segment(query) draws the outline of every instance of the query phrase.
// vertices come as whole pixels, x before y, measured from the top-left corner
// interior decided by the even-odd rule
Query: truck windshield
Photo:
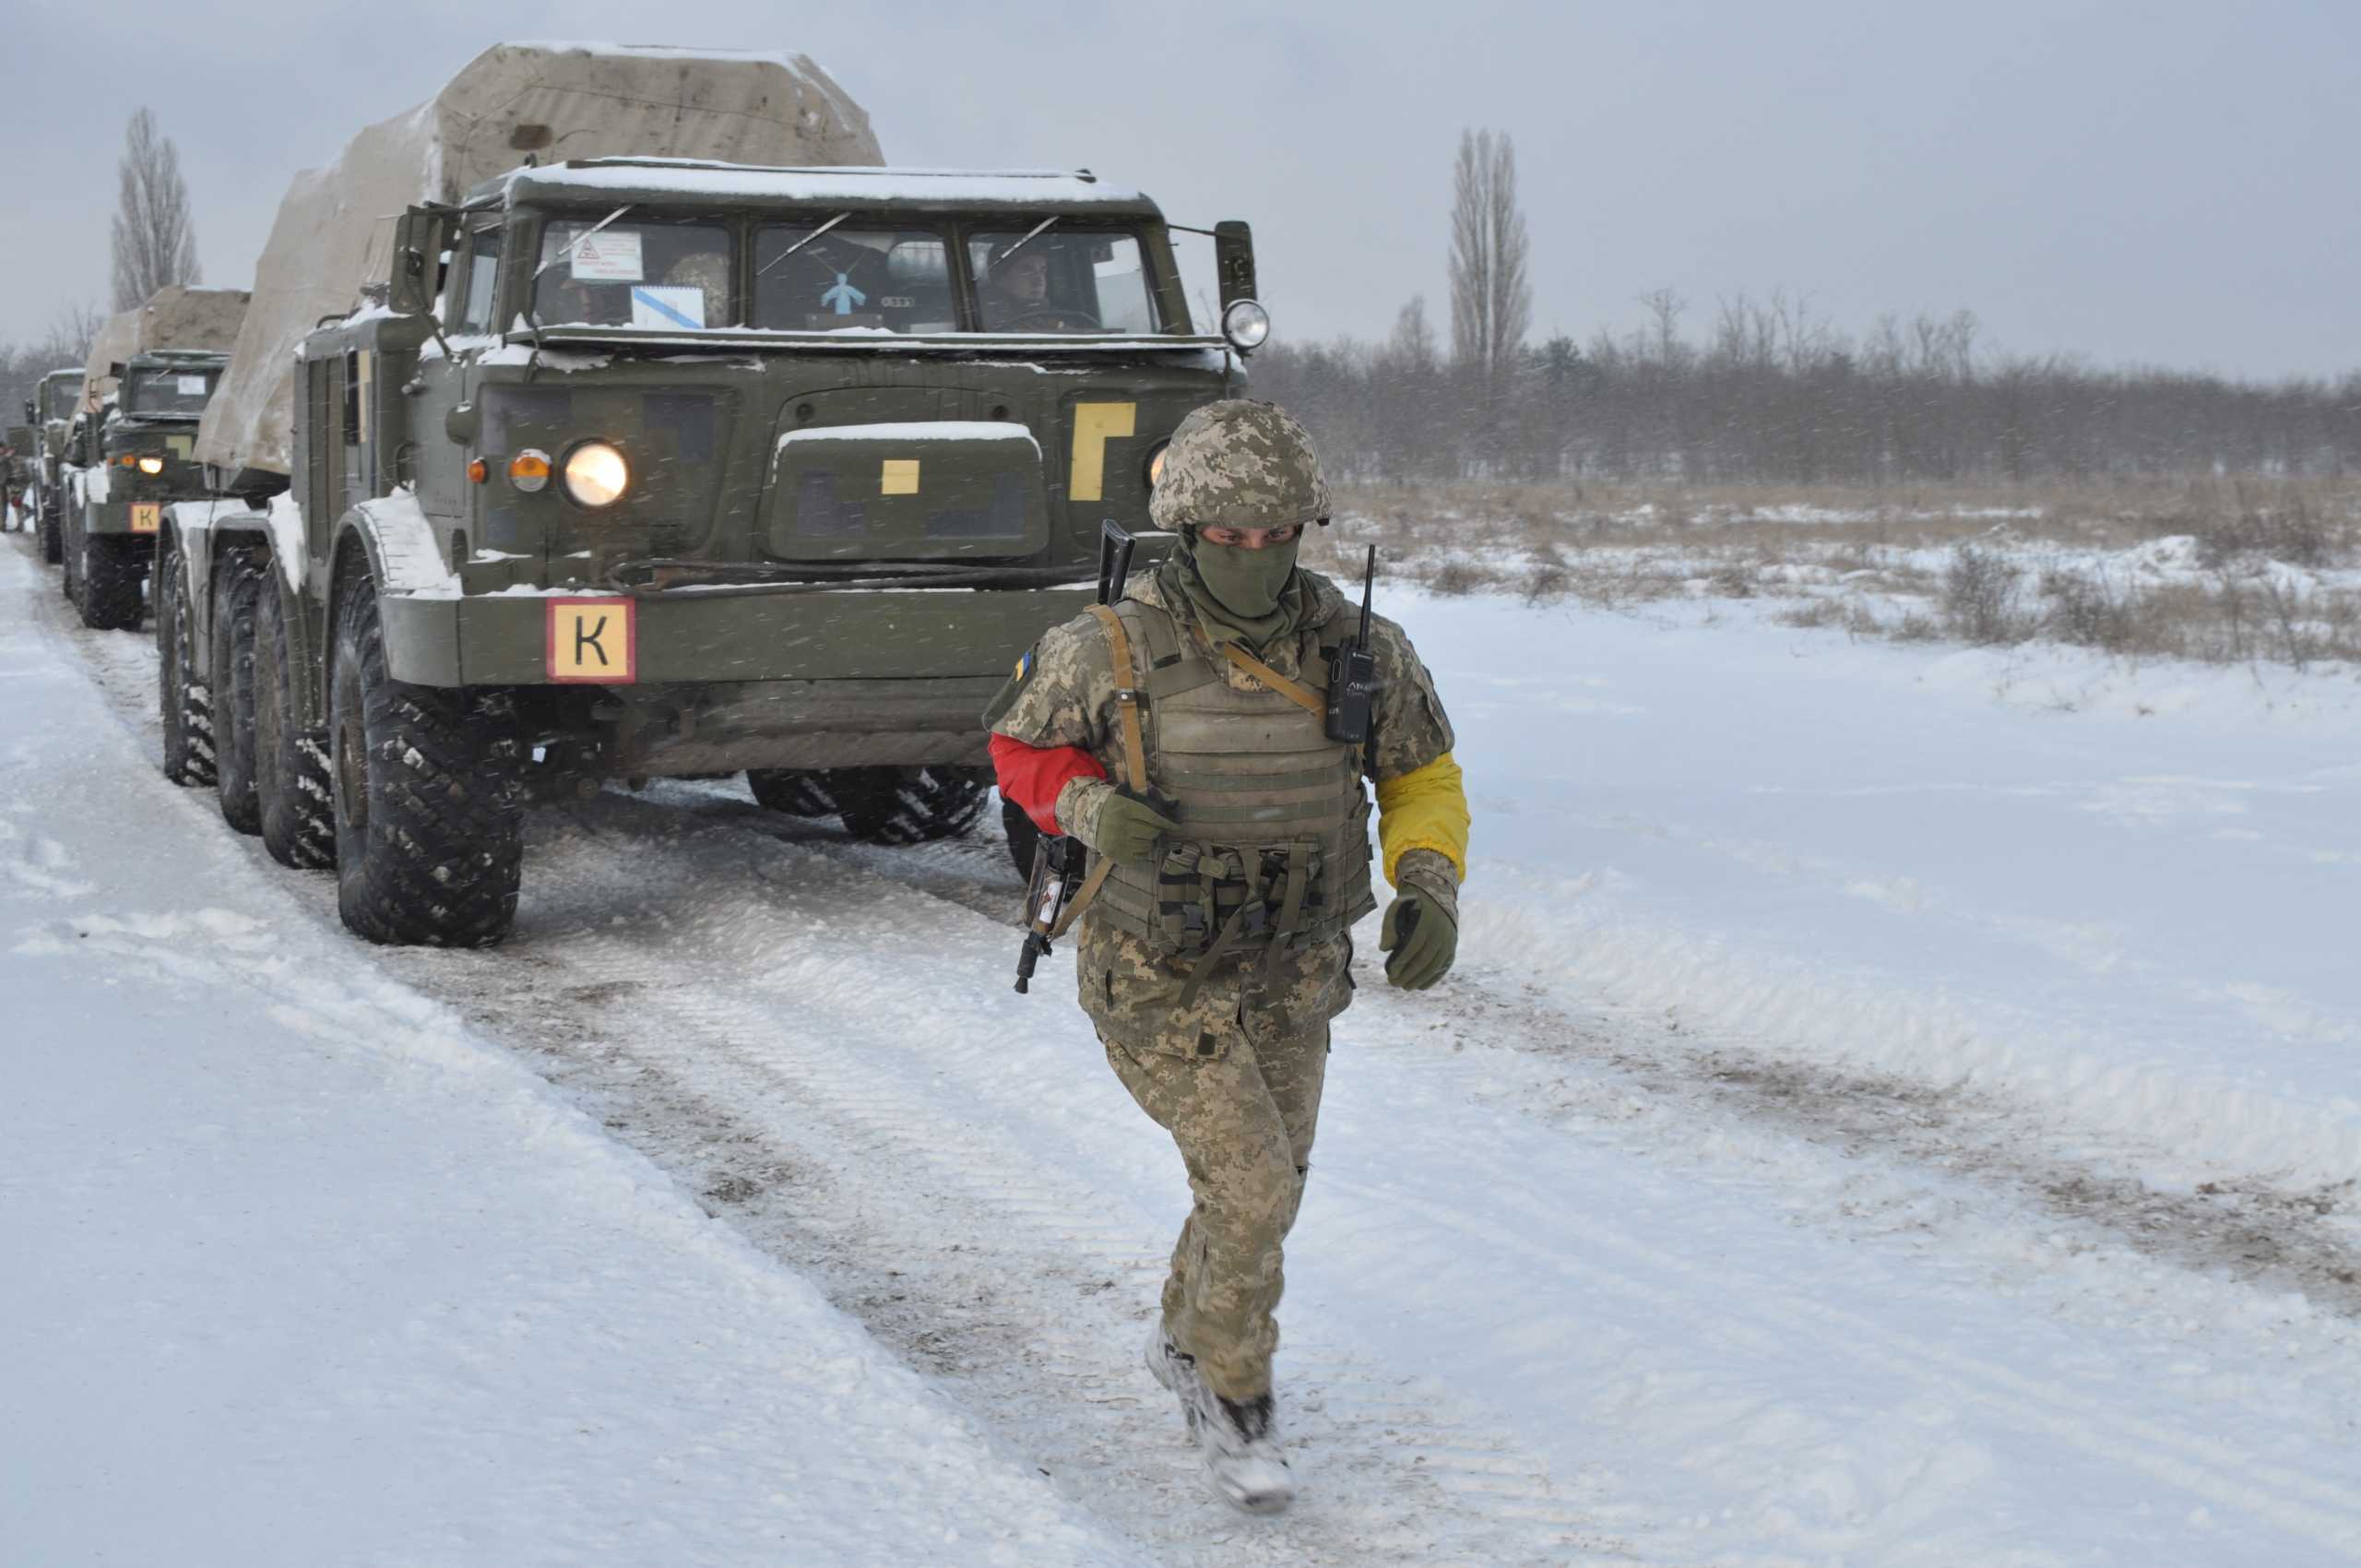
[[[202,414],[219,372],[211,368],[167,369],[133,368],[126,377],[118,401],[125,412],[138,414]]]
[[[969,266],[977,280],[981,331],[1017,332],[1153,334],[1159,329],[1146,279],[1140,240],[1131,232],[1028,227],[968,234]]]
[[[534,302],[536,317],[543,325],[583,325],[692,330],[734,325],[733,249],[730,229],[718,222],[617,221],[592,232],[598,220],[561,220],[545,225]]]
[[[49,382],[47,386],[45,406],[42,411],[44,420],[71,420],[80,400],[84,383],[80,376]]]
[[[956,329],[944,234],[930,229],[858,227],[839,222],[765,225],[756,232],[753,323],[756,327],[801,331],[881,330],[896,333],[938,333]]]

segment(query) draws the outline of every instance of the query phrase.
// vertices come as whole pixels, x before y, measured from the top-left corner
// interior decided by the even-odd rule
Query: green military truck
[[[64,459],[76,414],[84,391],[85,371],[70,367],[55,370],[42,377],[26,405],[26,417],[35,434],[34,450],[21,455],[28,459],[27,498],[36,527],[44,561],[54,565],[62,561],[64,496],[62,486]]]
[[[217,469],[220,501],[172,509],[158,594],[166,771],[219,785],[226,815],[291,865],[336,865],[347,926],[375,942],[485,944],[508,932],[518,895],[526,787],[748,770],[759,799],[791,813],[836,812],[856,836],[902,843],[965,831],[989,799],[980,712],[1033,637],[1087,601],[1104,518],[1142,527],[1161,444],[1189,410],[1237,388],[1240,353],[1264,339],[1245,225],[1219,230],[1223,330],[1194,324],[1156,203],[1082,172],[967,174],[875,168],[765,168],[656,158],[600,158],[516,169],[448,205],[414,206],[394,227],[382,282],[365,307],[302,339],[286,477]]]
[[[95,629],[136,629],[143,617],[146,582],[166,508],[179,501],[207,496],[206,477],[193,452],[196,426],[228,364],[227,352],[160,349],[109,366],[117,386],[112,398],[73,426],[69,455],[77,470],[64,489],[61,540],[65,591],[85,625]]]

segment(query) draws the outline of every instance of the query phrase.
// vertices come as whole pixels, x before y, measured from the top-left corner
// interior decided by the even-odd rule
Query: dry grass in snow
[[[1999,644],[2049,638],[2134,658],[2361,663],[2361,481],[2207,479],[1820,490],[1627,484],[1373,486],[1343,490],[1335,525],[1307,544],[1307,560],[1337,575],[1357,574],[1365,544],[1380,546],[1382,572],[1443,594],[1508,591],[1537,603],[1566,599],[1609,610],[1674,598],[1761,600],[1776,618],[1799,626],[1841,626],[1857,635]]]

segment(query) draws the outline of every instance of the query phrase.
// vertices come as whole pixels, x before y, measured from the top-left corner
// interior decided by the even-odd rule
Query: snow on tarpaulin
[[[393,219],[420,200],[457,201],[471,187],[516,167],[530,150],[550,149],[571,160],[638,153],[785,165],[871,166],[884,161],[865,113],[815,64],[801,54],[692,51],[571,43],[505,43],[477,56],[424,105],[360,131],[333,164],[295,176],[255,268],[255,303],[238,337],[231,370],[200,422],[196,456],[218,468],[289,470],[294,362],[303,338],[322,317],[342,315],[358,304],[362,283],[386,278]]]
[[[160,289],[137,309],[111,316],[95,339],[85,371],[85,408],[93,408],[116,387],[109,367],[142,352],[168,350],[230,351],[236,341],[252,297],[246,291],[201,289],[174,285]]]

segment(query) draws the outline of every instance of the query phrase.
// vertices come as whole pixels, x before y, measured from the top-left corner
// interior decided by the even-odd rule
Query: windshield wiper
[[[986,276],[1004,264],[1019,251],[1059,220],[1058,216],[1052,215],[1035,226],[989,264]]]
[[[530,280],[534,282],[563,262],[573,260],[582,245],[633,209],[628,204],[616,209],[589,229],[577,235],[568,243],[563,251],[538,268]]]
[[[757,269],[756,279],[765,276],[780,263],[852,216],[848,209],[829,220]]]

